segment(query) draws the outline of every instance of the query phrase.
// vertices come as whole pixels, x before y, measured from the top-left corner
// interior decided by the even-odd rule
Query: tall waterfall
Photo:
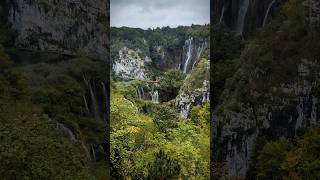
[[[159,104],[159,94],[157,90],[155,91],[151,94],[152,98],[152,102],[156,104]]]
[[[107,91],[106,86],[104,82],[101,82],[101,84],[102,92],[105,100],[104,104],[105,102],[104,106],[103,111],[104,118],[103,116],[105,122],[106,121],[107,121],[109,109],[108,100],[109,102]]]
[[[63,124],[58,122],[56,122],[56,126],[55,128],[56,130],[68,135],[71,142],[76,142],[76,138],[72,131],[67,127]]]
[[[250,1],[251,0],[241,0],[241,5],[239,10],[238,15],[237,25],[235,31],[236,31],[236,35],[238,36],[242,35],[244,27],[245,18],[247,13]]]
[[[90,96],[91,104],[94,117],[94,118],[98,120],[99,119],[99,115],[98,102],[97,103],[95,92],[96,88],[95,81],[90,79],[91,78],[87,78],[83,73],[83,79],[85,83],[88,88]],[[84,100],[86,100],[85,98]],[[86,104],[86,101],[85,102]]]
[[[192,37],[190,38],[187,40],[186,39],[185,45],[188,46],[188,50],[187,55],[184,66],[183,71],[185,74],[187,71],[187,69],[191,59],[192,53],[192,42],[193,38]]]
[[[221,12],[220,21],[219,19],[219,24],[221,24],[222,23],[225,11],[225,7],[224,5]]]
[[[93,144],[91,144],[91,148],[92,156],[93,157],[92,160],[94,162],[96,162],[96,154]]]
[[[138,87],[136,89],[136,94],[137,98],[142,99],[144,98],[144,89],[141,87],[142,88]]]
[[[268,7],[268,8],[264,17],[263,23],[263,27],[264,27],[268,18],[269,14],[270,11],[273,5],[276,1],[277,0],[275,0],[271,1],[271,2]]]
[[[87,147],[83,141],[82,140],[81,145],[86,154],[88,160],[91,161],[91,156]]]
[[[83,99],[86,111],[88,112],[86,113],[90,113],[89,108],[85,95],[83,95]]]
[[[201,57],[201,53],[202,54],[206,44],[205,42],[203,43],[202,44],[202,45],[198,47],[197,54],[197,60],[193,63],[192,67],[192,71],[193,70],[195,66],[199,61]]]

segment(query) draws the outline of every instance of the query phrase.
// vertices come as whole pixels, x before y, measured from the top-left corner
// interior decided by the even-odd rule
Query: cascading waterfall
[[[93,159],[92,159],[95,163],[96,161],[96,155],[95,150],[93,146],[93,144],[91,144],[91,148],[92,154]]]
[[[143,99],[144,97],[144,91],[143,87],[139,88],[141,87],[136,87],[136,95],[138,99]]]
[[[137,86],[136,91],[136,95],[138,99],[142,99],[141,93],[139,88]]]
[[[222,23],[225,11],[225,7],[224,5],[221,12],[220,21],[219,19],[219,24],[221,24]]]
[[[189,112],[191,105],[192,104],[185,104],[181,106],[180,107],[180,116],[185,119],[188,117]]]
[[[88,149],[84,142],[81,142],[81,145],[86,154],[88,160],[91,161],[91,157]]]
[[[205,46],[205,42],[203,43],[202,44],[202,45],[198,47],[197,54],[197,60],[193,63],[192,67],[192,71],[193,70],[195,66],[199,61],[201,57],[201,55],[203,52]]]
[[[103,108],[104,110],[103,109],[104,113],[103,113],[104,115],[104,120],[107,121],[109,108],[108,103],[109,99],[108,101],[108,96],[106,87],[104,82],[101,82],[102,92],[105,99],[105,107]]]
[[[203,92],[202,95],[202,103],[208,102],[209,98],[209,92]]]
[[[277,0],[275,0],[271,1],[271,2],[268,7],[268,8],[264,17],[263,23],[263,27],[264,27],[267,21],[269,14],[270,11],[273,5],[276,1]]]
[[[181,70],[181,66],[180,62],[177,66],[177,69],[180,70]]]
[[[83,95],[83,97],[85,108],[87,112],[88,113],[89,113],[89,109],[87,101],[85,95]]]
[[[101,82],[102,92],[105,98],[105,104],[107,105],[108,104],[107,91],[106,87],[104,82]]]
[[[250,1],[251,0],[242,0],[241,3],[240,10],[239,8],[238,16],[237,25],[235,31],[236,31],[236,35],[238,36],[242,35],[244,27],[245,18],[247,13]]]
[[[188,50],[186,60],[184,66],[183,72],[186,73],[187,71],[188,66],[190,62],[192,53],[192,42],[193,38],[192,37],[190,38],[187,40],[186,39],[185,45],[189,46],[188,47]]]
[[[152,98],[152,102],[156,104],[159,104],[159,94],[157,90],[152,93],[151,94]]]
[[[76,142],[76,140],[75,136],[71,130],[63,124],[58,122],[56,122],[56,126],[55,129],[59,131],[68,135],[71,142]]]
[[[91,103],[92,105],[93,114],[95,119],[99,119],[98,105],[96,99],[95,92],[94,94],[95,90],[95,82],[90,80],[91,79],[87,79],[87,78],[84,74],[83,77],[84,81],[87,86],[89,90]]]

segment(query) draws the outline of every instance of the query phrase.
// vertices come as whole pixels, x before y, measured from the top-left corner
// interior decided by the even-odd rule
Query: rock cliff
[[[318,28],[319,20],[317,10],[320,5],[308,4],[309,1],[293,3],[293,1],[285,4],[285,6],[288,11],[284,10],[281,20],[271,22],[270,26],[266,26],[262,31],[257,32],[257,36],[254,40],[249,41],[239,58],[235,62],[237,63],[234,74],[228,79],[221,96],[221,103],[216,107],[212,121],[213,128],[211,138],[212,147],[213,169],[215,173],[230,178],[252,179],[247,176],[251,169],[255,167],[254,158],[259,152],[257,152],[257,142],[260,138],[269,141],[273,141],[283,136],[292,139],[296,137],[308,127],[313,125],[319,122],[319,62],[316,60],[320,57],[317,49],[319,48],[318,37],[318,33],[314,33]],[[269,0],[269,7],[278,1],[273,2]],[[263,15],[260,19],[260,27],[263,19]]]
[[[107,51],[108,47],[108,26],[109,16],[108,9],[109,3],[105,0],[90,1],[82,0],[46,0],[48,1],[40,0],[8,0],[6,4],[6,10],[8,18],[8,22],[16,35],[15,42],[15,46],[23,49],[35,51],[44,51],[55,52],[68,55],[75,55],[86,56],[97,59],[106,59],[108,55]]]

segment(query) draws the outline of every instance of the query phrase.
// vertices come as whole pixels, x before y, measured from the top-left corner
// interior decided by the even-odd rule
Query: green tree
[[[180,173],[180,165],[176,163],[176,161],[171,159],[163,150],[161,150],[153,156],[155,156],[155,159],[153,163],[151,164],[149,164],[148,171],[148,179],[153,180],[164,180],[169,179],[167,180],[173,179],[177,179]]]

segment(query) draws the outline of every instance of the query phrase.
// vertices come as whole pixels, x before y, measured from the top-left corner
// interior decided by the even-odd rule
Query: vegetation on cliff
[[[230,167],[224,164],[222,170],[214,169],[223,176],[225,172],[239,173],[229,164],[248,164],[248,158],[252,167],[246,173],[248,179],[319,179],[319,174],[315,172],[319,158],[313,148],[318,146],[317,126],[308,130],[303,136],[299,133],[319,121],[314,117],[318,112],[310,113],[319,106],[311,103],[319,97],[319,84],[318,65],[320,42],[319,19],[317,20],[315,13],[318,6],[307,1],[289,0],[279,8],[278,13],[271,22],[250,36],[245,40],[231,35],[223,25],[217,27],[213,32],[221,35],[213,39],[217,51],[212,50],[213,60],[212,70],[217,72],[211,73],[215,96],[214,101],[215,106],[214,113],[220,117],[220,129],[224,125],[229,128],[222,131],[233,131],[225,136],[218,134],[225,140],[230,135],[238,137],[229,141],[242,140],[251,143],[249,138],[254,138],[258,134],[255,145],[244,147],[239,143],[234,144],[233,147],[227,148],[227,144],[223,141],[216,145],[213,151],[223,165],[222,159],[227,157],[233,159],[228,162]],[[223,153],[226,151],[250,153],[249,148],[253,148],[255,152],[247,157],[239,155]],[[247,158],[235,163],[236,158]],[[240,150],[233,150],[233,148],[240,148]],[[314,162],[309,162],[311,157]]]

